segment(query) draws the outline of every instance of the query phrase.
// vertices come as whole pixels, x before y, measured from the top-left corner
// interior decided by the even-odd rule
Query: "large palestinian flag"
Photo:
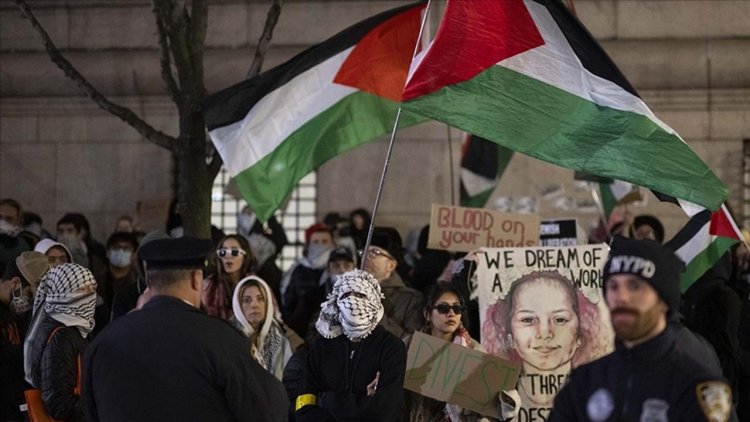
[[[204,104],[204,115],[211,139],[243,196],[261,221],[267,221],[300,179],[329,159],[392,130],[402,91],[418,38],[424,3],[417,3],[384,12],[348,28],[329,39],[301,53],[287,62],[256,77],[223,90],[209,97]],[[400,127],[407,126],[427,119],[406,112],[401,114]]]
[[[449,0],[436,38],[414,64],[403,95],[404,109],[441,121],[522,153],[565,167],[636,184],[715,210],[721,205],[728,193],[727,189],[705,164],[672,129],[655,117],[625,78],[593,38],[560,1],[533,0]]]

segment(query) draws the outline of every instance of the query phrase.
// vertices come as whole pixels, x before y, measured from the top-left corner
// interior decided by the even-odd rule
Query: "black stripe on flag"
[[[498,170],[498,144],[475,135],[470,135],[461,162],[461,167],[469,170],[474,173],[482,176],[488,179],[492,179],[496,178]]]
[[[639,97],[636,91],[603,49],[585,27],[568,9],[560,0],[533,0],[546,7],[584,67],[593,74],[616,84],[624,90]]]
[[[706,224],[710,223],[711,215],[712,214],[710,210],[705,210],[693,216],[683,228],[670,240],[663,245],[674,252],[678,250],[696,236],[696,235]]]
[[[202,104],[202,111],[208,131],[231,124],[243,119],[254,105],[266,95],[285,84],[298,75],[310,69],[337,54],[358,43],[366,34],[385,21],[405,11],[415,7],[421,7],[426,2],[422,1],[382,12],[347,28],[323,42],[307,49],[286,62],[257,76],[224,89],[206,98]]]

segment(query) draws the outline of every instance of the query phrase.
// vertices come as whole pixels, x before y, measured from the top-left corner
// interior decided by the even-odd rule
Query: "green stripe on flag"
[[[539,159],[564,167],[631,182],[699,204],[711,209],[718,209],[729,191],[694,152],[675,135],[668,133],[646,116],[602,106],[520,73],[500,66],[493,66],[471,80],[446,87],[434,93],[405,102],[404,108],[464,130]]]
[[[680,288],[683,293],[719,260],[738,240],[726,237],[716,236],[706,249],[697,254],[687,265],[686,269],[681,278]]]
[[[366,92],[356,92],[346,97],[304,124],[287,138],[271,153],[252,166],[238,174],[234,179],[244,198],[252,198],[253,209],[261,221],[267,221],[291,191],[302,178],[330,159],[344,152],[368,142],[391,131],[398,107],[397,103]],[[409,112],[402,112],[399,127],[405,127],[425,121],[425,117],[417,116]]]
[[[610,184],[603,183],[599,183],[599,189],[603,210],[606,218],[608,219],[610,216],[617,203],[617,200],[614,195],[611,188]]]

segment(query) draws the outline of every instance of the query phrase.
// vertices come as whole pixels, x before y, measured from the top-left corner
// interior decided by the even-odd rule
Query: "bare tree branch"
[[[273,0],[273,3],[269,9],[261,38],[259,40],[251,66],[247,74],[247,78],[254,77],[260,73],[265,56],[270,44],[274,29],[278,21],[283,3],[284,0]]]
[[[155,5],[154,5],[152,10],[156,18],[160,51],[160,60],[161,74],[162,78],[165,83],[168,92],[173,101],[179,108],[181,103],[181,92],[174,78],[171,68],[171,64],[169,44],[166,31],[165,24]]]
[[[34,28],[40,35],[46,50],[52,61],[71,79],[101,108],[118,117],[138,131],[145,138],[159,146],[169,150],[174,149],[177,142],[175,138],[155,129],[143,120],[131,110],[110,101],[95,88],[91,84],[62,54],[52,41],[47,33],[31,11],[25,0],[14,0],[24,17],[28,19]]]

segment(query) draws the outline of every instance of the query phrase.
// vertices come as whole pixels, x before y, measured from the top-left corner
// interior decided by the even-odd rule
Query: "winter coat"
[[[383,303],[385,314],[380,324],[397,337],[402,339],[406,336],[421,328],[424,324],[422,309],[424,305],[424,298],[420,292],[406,286],[400,276],[394,271],[389,277],[379,282],[384,296]]]

